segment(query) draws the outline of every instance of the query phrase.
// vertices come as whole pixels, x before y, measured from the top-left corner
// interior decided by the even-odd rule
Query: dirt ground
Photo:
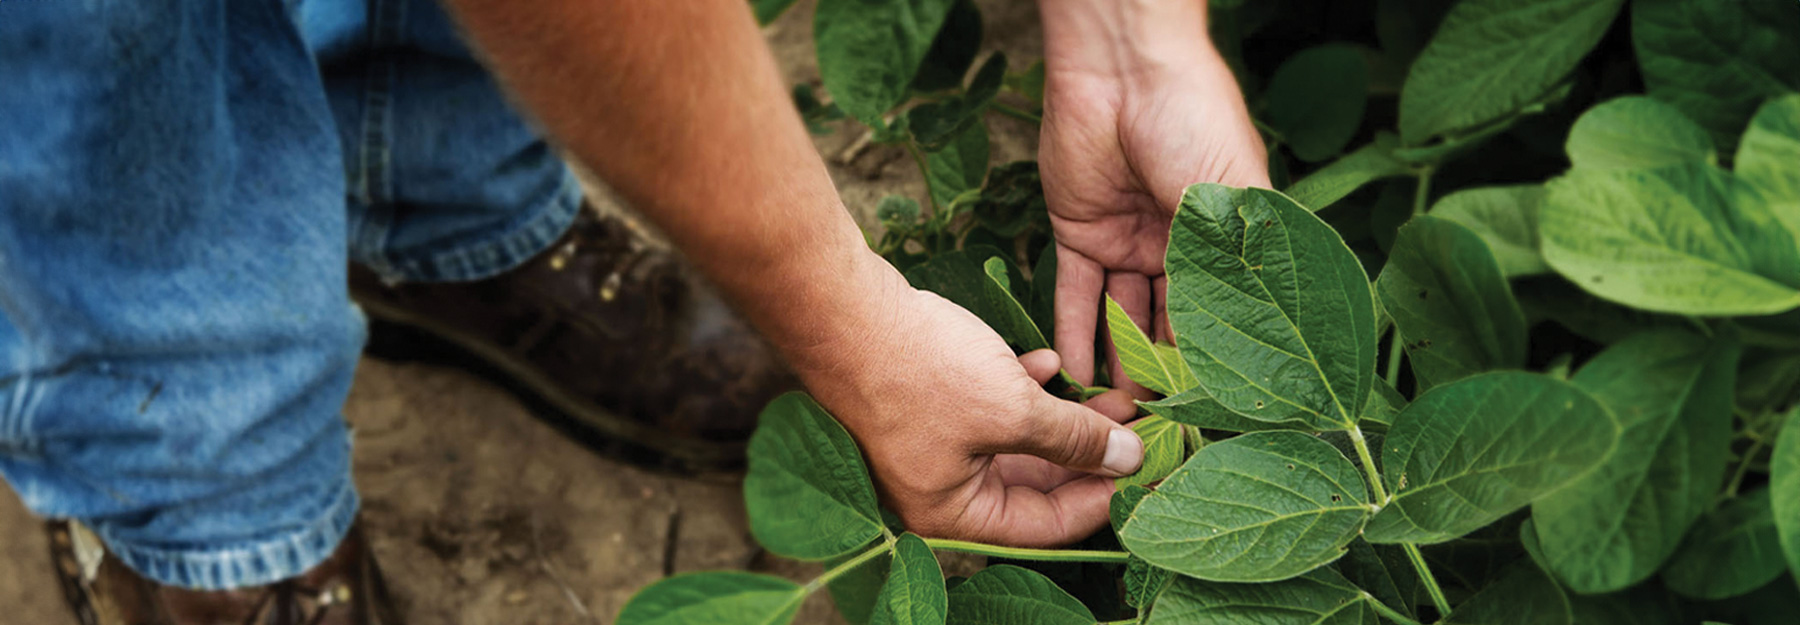
[[[364,522],[391,585],[414,625],[545,625],[608,623],[636,589],[675,572],[742,567],[807,580],[819,569],[763,554],[748,537],[737,475],[678,477],[651,472],[598,457],[539,421],[505,391],[456,369],[364,359],[344,413],[356,428],[355,471],[365,502]],[[0,497],[0,623],[37,625],[74,625],[48,567],[46,546],[38,524],[10,494]],[[851,211],[867,226],[879,198],[897,192],[923,200],[922,178],[904,153],[893,147],[851,151],[862,131],[843,128],[816,140]],[[1019,69],[1041,55],[1041,38],[1033,2],[982,0],[990,49],[999,48]],[[811,0],[806,0],[765,31],[791,82],[818,81],[810,39]],[[1031,157],[1035,150],[1035,127],[992,115],[995,163]],[[806,605],[796,622],[811,624],[839,623],[823,592]]]

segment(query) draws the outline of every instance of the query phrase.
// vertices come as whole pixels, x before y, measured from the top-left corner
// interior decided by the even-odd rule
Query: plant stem
[[[1390,352],[1386,369],[1385,379],[1389,385],[1398,388],[1398,378],[1401,364],[1402,348],[1402,339],[1397,327],[1393,331],[1390,343]]]
[[[896,542],[892,540],[884,540],[863,553],[826,571],[804,587],[805,592],[809,594],[840,576],[854,569],[869,560],[891,551]]]
[[[1434,170],[1433,166],[1427,166],[1419,171],[1417,184],[1413,207],[1412,215],[1417,216],[1426,213],[1431,180]]]
[[[1748,423],[1745,432],[1751,435],[1752,443],[1743,455],[1723,495],[1724,500],[1736,497],[1749,468],[1754,462],[1758,453],[1768,444],[1769,440],[1775,437],[1773,433],[1763,433],[1762,429],[1774,413],[1769,412],[1755,418],[1752,422]]]
[[[1382,616],[1392,621],[1401,625],[1423,625],[1418,621],[1410,618],[1383,603],[1365,591],[1364,596],[1370,605]]]
[[[945,211],[938,205],[935,195],[932,190],[930,171],[924,156],[916,144],[909,141],[906,147],[920,171],[925,183],[927,200],[933,211],[933,219]]]
[[[1417,545],[1410,543],[1402,543],[1402,547],[1415,569],[1420,574],[1420,578],[1439,613],[1441,618],[1447,617],[1451,611],[1451,607],[1441,587],[1435,578]]]
[[[995,101],[990,103],[990,109],[997,113],[1007,116],[1033,123],[1042,123],[1042,116]]]
[[[946,539],[926,538],[925,542],[931,549],[1014,559],[1041,561],[1119,563],[1125,563],[1131,554],[1121,551],[1056,550],[1016,548]]]
[[[1358,426],[1352,425],[1348,432],[1363,467],[1376,500],[1377,508],[1387,505],[1389,498],[1374,462],[1373,456],[1368,447],[1365,437]]]

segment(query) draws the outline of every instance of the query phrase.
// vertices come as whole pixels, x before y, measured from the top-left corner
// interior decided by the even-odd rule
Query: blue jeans
[[[82,520],[127,565],[157,582],[207,590],[255,585],[295,576],[326,558],[346,531],[359,504],[350,476],[350,435],[340,415],[364,338],[364,320],[347,295],[346,265],[359,261],[391,281],[466,281],[504,272],[546,248],[566,229],[581,204],[579,185],[549,147],[514,113],[430,0],[0,0],[0,472],[37,515]]]

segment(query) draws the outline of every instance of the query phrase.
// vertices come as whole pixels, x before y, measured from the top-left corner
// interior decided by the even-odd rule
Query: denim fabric
[[[159,583],[211,589],[261,584],[293,576],[326,558],[347,529],[359,504],[349,473],[349,433],[339,415],[364,338],[363,320],[346,293],[346,264],[354,258],[393,280],[469,280],[505,271],[549,245],[572,220],[580,193],[568,171],[514,114],[457,42],[443,15],[428,3],[405,0],[17,0],[0,2],[0,472],[32,510],[43,516],[81,519],[128,565]]]

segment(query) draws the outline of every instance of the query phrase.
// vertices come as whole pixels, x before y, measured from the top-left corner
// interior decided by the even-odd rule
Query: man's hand
[[[1101,295],[1110,294],[1144,331],[1163,341],[1172,340],[1164,316],[1165,286],[1163,264],[1171,221],[1185,186],[1200,182],[1269,187],[1265,149],[1250,120],[1235,79],[1206,36],[1205,4],[1195,0],[1042,0],[1046,37],[1047,89],[1040,152],[1046,195],[1058,248],[1055,345],[1072,375],[1085,384],[1091,381]],[[1127,382],[1115,355],[1108,359],[1114,385],[1144,396],[1141,387]]]
[[[1054,546],[1079,540],[1105,527],[1113,477],[1134,473],[1141,462],[1142,442],[1119,422],[1132,418],[1136,407],[1122,391],[1103,394],[1082,405],[1057,399],[1040,388],[1062,366],[1054,351],[1041,350],[1016,357],[1000,337],[969,312],[932,293],[915,290],[878,258],[872,258],[880,293],[869,332],[845,337],[843,345],[819,345],[800,372],[819,400],[839,417],[863,448],[885,504],[901,516],[909,530],[923,534],[1023,546]]]

